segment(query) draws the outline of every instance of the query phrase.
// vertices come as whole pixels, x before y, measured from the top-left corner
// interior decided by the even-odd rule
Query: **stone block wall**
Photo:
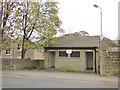
[[[120,52],[108,52],[104,51],[105,56],[104,57],[104,62],[103,75],[108,76],[120,76],[120,55],[119,57],[120,53]]]
[[[113,41],[109,39],[105,38],[103,38],[102,45],[102,74],[106,76],[120,76],[120,71],[119,73],[120,67],[120,46]]]
[[[56,69],[68,71],[85,71],[86,69],[85,55],[85,54],[86,53],[81,51],[80,53],[80,57],[59,57],[59,53],[58,52],[56,53],[55,66]]]
[[[2,70],[17,70],[30,69],[40,69],[44,68],[44,61],[42,60],[22,60],[24,59],[20,60],[6,59],[2,59]]]
[[[83,50],[78,49],[80,50],[77,49],[75,50],[75,49],[71,51],[81,51],[80,52],[80,57],[70,57],[70,55],[67,56],[69,57],[59,57],[59,51],[67,51],[64,49],[60,49],[62,50],[47,50],[45,54],[45,58],[44,62],[46,62],[44,64],[45,68],[49,68],[49,62],[48,64],[49,54],[51,52],[55,52],[55,69],[58,69],[62,71],[78,71],[82,72],[86,71],[87,66],[86,57],[86,52],[93,52],[93,72],[95,72],[95,51],[93,50],[86,50],[85,49]],[[96,62],[98,62],[98,55],[96,55]],[[96,68],[98,68],[98,65],[96,65]]]

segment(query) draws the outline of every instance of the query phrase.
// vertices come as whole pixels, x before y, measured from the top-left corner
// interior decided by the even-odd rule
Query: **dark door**
[[[55,68],[55,52],[49,52],[48,60],[48,64],[49,68]]]
[[[86,65],[87,69],[92,70],[93,70],[93,52],[86,52],[86,63],[87,67]]]

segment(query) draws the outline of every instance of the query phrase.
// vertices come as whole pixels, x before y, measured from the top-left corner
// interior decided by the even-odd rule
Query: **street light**
[[[100,73],[102,76],[102,43],[101,45],[102,37],[102,11],[101,7],[100,7],[97,5],[92,5],[96,8],[99,8],[100,10],[100,27],[101,25],[100,34]]]

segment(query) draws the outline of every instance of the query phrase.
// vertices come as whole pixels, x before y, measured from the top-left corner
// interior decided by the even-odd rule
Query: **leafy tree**
[[[79,33],[83,36],[89,36],[89,33],[85,31],[80,31]]]
[[[55,43],[55,39],[54,35],[59,31],[60,31],[60,28],[61,22],[58,16],[57,15],[58,11],[57,2],[53,2],[49,1],[50,2],[46,2],[40,1],[42,2],[17,2],[18,7],[17,5],[13,14],[14,18],[14,25],[15,33],[14,31],[15,36],[19,36],[22,37],[22,43],[21,41],[22,47],[22,54],[21,52],[22,58],[25,58],[25,53],[28,49],[33,48],[42,48],[49,45],[49,43]]]
[[[14,33],[10,30],[12,30],[12,26],[13,26],[12,22],[13,18],[12,20],[12,14],[14,10],[15,4],[15,2],[11,2],[11,0],[7,1],[7,0],[4,2],[2,1],[4,0],[0,1],[0,36],[1,40],[0,41],[0,46],[3,50],[3,48],[8,48],[9,45],[12,40],[11,39],[12,36],[13,38],[12,33]]]
[[[76,32],[69,34],[67,35],[69,35],[82,36],[89,36],[89,33],[85,31],[78,31],[80,32]]]

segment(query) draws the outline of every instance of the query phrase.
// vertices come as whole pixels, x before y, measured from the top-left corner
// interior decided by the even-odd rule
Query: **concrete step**
[[[92,70],[85,70],[87,71],[83,71],[86,73],[96,73]]]

